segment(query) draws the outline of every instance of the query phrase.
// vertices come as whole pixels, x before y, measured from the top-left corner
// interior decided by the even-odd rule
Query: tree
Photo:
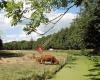
[[[0,50],[4,49],[3,48],[3,43],[1,37],[0,39]]]
[[[54,20],[49,21],[47,17],[46,17],[44,13],[49,12],[51,12],[49,11],[55,8],[56,9],[62,7],[67,7],[67,9],[65,13],[63,15],[71,8],[74,6],[80,6],[82,11],[84,12],[81,15],[80,19],[78,19],[77,24],[75,22],[75,25],[79,26],[79,30],[80,32],[79,37],[80,35],[81,34],[83,35],[83,36],[84,38],[84,42],[81,44],[84,44],[88,42],[89,46],[90,44],[94,45],[95,50],[98,51],[100,46],[100,45],[99,41],[100,42],[99,38],[100,32],[100,23],[99,25],[100,19],[100,0],[38,0],[40,1],[36,0],[27,0],[26,4],[28,5],[32,5],[29,7],[25,7],[24,3],[23,1],[17,2],[13,0],[11,0],[4,2],[4,0],[2,0],[1,4],[0,2],[0,7],[4,9],[7,13],[7,17],[11,17],[12,18],[11,22],[13,27],[13,25],[16,25],[21,22],[22,22],[23,19],[28,19],[29,21],[29,22],[24,29],[29,34],[34,31],[36,32],[36,28],[42,23],[48,24],[46,23],[50,22]],[[82,42],[81,37],[76,38],[76,36],[71,33],[72,37],[72,39],[70,36],[69,40],[71,41],[69,44],[72,42],[74,43],[70,44],[73,46],[77,46],[76,45],[74,42],[75,41],[77,41],[79,43],[81,40]],[[30,17],[26,17],[24,14],[29,12],[31,11],[32,13]],[[85,27],[86,27],[84,31],[81,33],[81,32],[81,28],[80,27]],[[94,35],[93,39],[91,39],[91,36]],[[77,32],[77,30],[74,32],[73,33]],[[83,33],[85,32],[85,34],[84,36]],[[83,16],[85,17],[83,18],[82,16]],[[81,18],[82,18],[82,20],[80,20]],[[92,30],[93,29],[95,30]],[[86,30],[86,33],[85,31]]]
[[[69,41],[68,41],[71,46],[72,44],[72,48],[73,47],[77,45],[79,48],[80,47],[84,48],[83,47],[91,49],[91,48],[95,50],[92,52],[96,54],[100,53],[100,37],[99,39],[100,35],[100,8],[99,10],[100,6],[100,0],[97,0],[93,2],[90,1],[89,4],[89,6],[85,8],[82,9],[79,15],[74,21],[72,24],[70,29],[69,30]],[[78,45],[76,44],[80,44]]]
[[[88,42],[89,47],[91,44],[94,48],[94,49],[93,53],[96,54],[100,54],[100,0],[96,0],[95,2],[90,4],[89,8],[86,9],[88,10],[87,13],[90,18],[90,20],[88,22],[87,26],[87,30],[85,36],[87,36],[85,39],[86,44]]]
[[[76,6],[78,6],[76,7],[83,5],[81,4],[88,5],[88,1],[91,1],[89,0],[38,0],[40,1],[36,0],[28,0],[25,2],[22,1],[16,2],[16,0],[6,0],[8,1],[2,0],[2,2],[0,2],[0,7],[4,9],[7,13],[6,15],[12,19],[11,22],[12,26],[16,25],[21,22],[22,22],[23,19],[28,19],[29,21],[29,22],[24,29],[29,34],[34,31],[36,32],[36,26],[37,28],[40,24],[41,23],[47,23],[52,21],[49,21],[47,17],[46,17],[44,13],[49,12],[53,9],[55,8],[56,9],[62,7],[67,7],[67,8],[66,12],[67,11],[72,7],[75,5]],[[30,17],[25,16],[24,14],[29,12],[33,12],[32,13]],[[24,4],[26,3],[26,5],[31,5],[29,8],[29,6],[27,7],[26,8]]]

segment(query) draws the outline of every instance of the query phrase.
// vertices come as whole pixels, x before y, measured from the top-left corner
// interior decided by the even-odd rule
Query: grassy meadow
[[[34,59],[32,60],[27,59],[27,60],[22,61],[20,60],[22,59],[19,59],[20,61],[16,62],[13,61],[19,60],[18,59],[18,58],[22,58],[24,55],[31,54],[34,56],[34,55],[38,53],[37,52],[32,50],[7,50],[3,51],[0,51],[0,54],[4,59],[5,57],[7,61],[8,59],[8,64],[7,62],[5,63],[1,63],[0,66],[0,80],[48,80],[46,79],[51,80],[99,80],[100,78],[100,64],[99,66],[100,62],[100,58],[99,56],[91,57],[93,58],[85,56],[79,54],[83,53],[79,50],[57,50],[49,51],[45,51],[45,53],[50,53],[56,57],[60,62],[60,64],[58,65],[41,64],[37,63]],[[11,61],[13,62],[15,63],[9,63],[9,60],[13,60]],[[98,61],[98,65],[97,63]]]
[[[3,58],[4,59],[6,60],[6,63],[1,63],[0,66],[0,80],[39,80],[43,79],[44,80],[44,78],[51,78],[56,72],[60,70],[60,68],[62,68],[65,63],[66,65],[65,60],[67,56],[65,55],[68,55],[64,53],[66,52],[62,52],[62,54],[55,52],[54,51],[54,55],[53,52],[50,52],[46,51],[46,53],[50,53],[58,58],[59,58],[58,61],[60,58],[60,63],[59,65],[55,65],[41,64],[37,63],[34,59],[30,61],[28,58],[27,61],[25,59],[22,63],[21,57],[25,56],[23,55],[32,54],[34,56],[36,52],[37,55],[37,52],[30,50],[31,51],[22,50],[24,51],[16,50],[6,50],[8,51],[4,50],[6,51],[1,51],[0,54]],[[20,58],[19,60],[21,61],[16,62],[16,59],[17,61],[19,57]],[[8,62],[11,61],[11,59],[13,63]],[[55,54],[56,53],[58,54]]]

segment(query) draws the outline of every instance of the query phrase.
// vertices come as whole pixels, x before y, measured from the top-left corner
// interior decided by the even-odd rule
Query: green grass
[[[64,63],[65,65],[64,61],[61,60],[60,63],[60,65],[49,65],[41,64],[34,62],[25,63],[11,64],[0,64],[0,80],[34,80],[39,79],[39,80],[47,77],[48,78],[52,77],[55,73],[55,72],[59,71],[59,70],[62,66]],[[6,58],[9,58],[14,56],[9,56],[13,54],[16,55],[20,55],[20,54],[24,55],[29,53],[30,55],[30,53],[35,54],[36,52],[31,50],[29,51],[21,50],[23,51],[19,50],[18,51],[16,50],[7,50],[9,51],[5,50],[7,51],[1,51],[0,54],[4,54],[3,56],[3,58],[5,54]],[[51,53],[57,57],[61,57],[62,55],[63,59],[64,59],[63,55],[67,56],[66,55],[63,51],[61,55],[60,53],[62,52],[56,54],[54,51],[54,53],[52,52],[46,51],[46,53]]]
[[[0,67],[0,80],[23,80],[23,77],[24,79],[24,80],[30,80],[30,78],[33,79],[38,75],[38,76],[42,77],[43,73],[44,75],[44,71],[47,72],[45,71],[52,72],[53,71],[58,67],[55,65],[50,66],[52,65],[43,65],[31,63],[26,63],[28,64],[23,63],[25,64],[1,64]],[[51,76],[52,74],[51,73],[46,76]],[[25,79],[25,78],[29,78],[27,79]]]
[[[69,58],[72,57],[71,58],[66,66],[63,66],[65,67],[61,70],[51,79],[49,80],[100,80],[100,56],[92,56],[90,60],[90,57],[85,56],[76,54],[74,54],[74,55],[69,57]],[[72,52],[71,56],[73,54],[73,52],[71,51],[69,52]],[[80,53],[78,50],[77,54],[79,52]]]
[[[79,50],[55,50],[53,51],[45,51],[45,53],[50,53],[54,55],[59,58],[60,57],[62,57],[62,59],[68,59],[67,64],[65,65],[63,60],[61,62],[60,60],[60,65],[46,65],[35,63],[30,63],[14,64],[0,64],[0,80],[44,80],[44,78],[49,77],[53,77],[53,78],[49,80],[100,80],[100,56],[90,57],[92,58],[85,56],[79,54],[83,53]],[[4,52],[3,54],[11,53],[14,54],[18,55],[22,54],[24,55],[30,53],[35,54],[36,52],[32,50],[26,50],[28,51],[24,50],[25,51],[21,50],[11,50],[7,51],[3,51]],[[2,51],[1,51],[0,53],[2,53]]]
[[[76,58],[79,58],[72,64],[66,65],[61,71],[57,73],[55,77],[52,79],[50,80],[67,80],[65,79],[70,80],[88,80],[88,78],[83,75],[89,74],[89,71],[88,70],[93,67],[92,66],[93,63],[84,56],[80,56]]]

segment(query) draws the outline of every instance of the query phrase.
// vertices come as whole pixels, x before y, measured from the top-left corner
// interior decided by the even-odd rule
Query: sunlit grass
[[[81,55],[82,53],[82,51],[78,50],[55,50],[51,51],[44,51],[44,53],[49,53],[53,55],[60,60],[60,65],[47,65],[41,64],[34,62],[21,63],[11,64],[0,64],[0,80],[39,80],[44,79],[42,80],[49,78],[53,78],[49,80],[97,80],[99,76],[100,79],[100,74],[98,74],[97,79],[93,72],[90,71],[92,70],[96,70],[94,71],[97,75],[97,73],[100,73],[100,66],[98,66],[98,64],[95,64],[98,60],[99,65],[100,63],[100,56],[95,56],[95,57],[93,56],[89,57]],[[8,53],[12,54],[16,54],[16,55],[20,56],[21,53],[21,56],[28,54],[34,54],[36,53],[37,55],[37,52],[33,50],[9,50],[7,51],[8,50],[4,51],[3,50],[4,54]],[[67,59],[67,63],[66,65],[66,61]],[[0,54],[2,52],[1,50]],[[91,76],[92,73],[92,78]]]
[[[37,78],[42,78],[40,79],[45,78],[51,78],[58,70],[59,72],[59,70],[65,63],[65,61],[63,61],[65,58],[63,55],[65,54],[66,57],[66,54],[62,52],[62,54],[60,54],[61,52],[56,54],[55,52],[53,53],[52,51],[52,55],[53,55],[59,58],[60,57],[64,58],[63,59],[63,60],[60,60],[60,64],[58,65],[52,65],[40,64],[36,62],[29,62],[25,63],[27,62],[21,63],[7,64],[0,64],[0,80],[32,80],[30,79],[35,80]],[[36,53],[37,55],[37,52],[35,51],[30,50],[32,51],[27,51],[23,50],[25,51],[21,50],[23,51],[19,50],[14,50],[10,51],[12,50],[6,51],[8,50],[2,52],[1,50],[1,53],[6,54],[7,54],[6,56],[9,54],[14,54],[18,55],[23,54],[23,55],[30,54],[34,54]],[[12,60],[14,61],[13,59],[17,57],[10,56],[10,57],[8,56],[7,58]],[[49,51],[46,51],[46,53],[48,52],[49,54]]]

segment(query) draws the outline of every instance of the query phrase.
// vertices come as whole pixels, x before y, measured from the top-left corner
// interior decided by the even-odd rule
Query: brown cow
[[[53,56],[49,54],[41,54],[41,56],[36,58],[36,60],[40,63],[51,62],[51,64],[59,64],[59,61]]]

